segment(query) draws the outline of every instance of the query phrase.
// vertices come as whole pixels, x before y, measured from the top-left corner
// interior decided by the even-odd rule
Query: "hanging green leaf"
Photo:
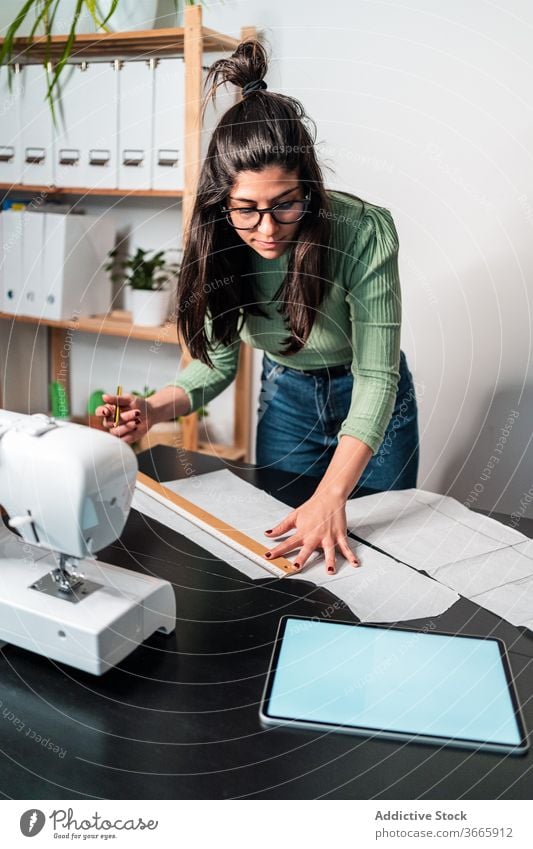
[[[60,58],[51,71],[49,70],[52,57],[52,37],[53,25],[59,10],[62,0],[25,0],[12,22],[7,28],[4,38],[0,40],[0,66],[7,65],[9,88],[12,89],[12,69],[11,64],[17,57],[18,46],[14,43],[18,33],[32,11],[35,16],[28,38],[33,39],[41,25],[44,30],[46,81],[47,86],[45,98],[49,103],[54,123],[57,124],[55,107],[60,91],[59,84],[64,68],[71,56],[75,43],[79,18],[84,7],[88,10],[96,26],[108,32],[107,24],[118,7],[120,0],[111,0],[106,14],[101,11],[101,4],[96,0],[77,0],[65,43]],[[184,0],[183,6],[196,6],[195,0]],[[182,0],[175,0],[176,10],[180,8]]]

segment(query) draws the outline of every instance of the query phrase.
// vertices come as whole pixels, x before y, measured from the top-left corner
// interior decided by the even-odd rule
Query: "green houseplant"
[[[180,448],[182,444],[182,431],[181,427],[182,417],[180,416],[173,420],[155,424],[134,446],[134,450],[138,452],[151,449],[156,445],[168,445],[176,448]],[[131,394],[141,398],[148,398],[155,393],[156,390],[145,386],[143,392],[132,390]],[[200,420],[210,415],[206,407],[201,407],[196,411]]]
[[[46,38],[48,55],[51,48],[51,39],[61,5],[61,0],[24,0],[15,18],[7,28],[0,50],[0,65],[8,65],[18,51],[14,40],[26,29],[28,22],[33,20],[27,37],[32,38],[42,32]],[[63,51],[55,66],[49,71],[49,54],[45,59],[45,65],[48,85],[46,95],[55,118],[54,99],[61,74],[72,52],[81,13],[88,10],[97,28],[106,30],[108,21],[117,7],[119,0],[110,0],[108,15],[102,15],[97,0],[76,0],[71,21],[64,24],[67,37]]]
[[[154,389],[151,389],[147,386],[145,386],[143,391],[141,392],[137,390],[132,390],[131,394],[138,397],[144,398],[148,398],[152,396],[158,390]],[[199,419],[206,418],[209,414],[207,407],[199,407],[196,411]],[[180,423],[183,417],[179,416],[174,421]]]
[[[134,254],[125,258],[121,258],[116,248],[109,253],[109,261],[105,267],[110,273],[111,281],[127,287],[126,307],[132,314],[133,323],[137,325],[158,326],[164,323],[167,317],[172,283],[179,270],[179,264],[167,261],[166,256],[169,251],[147,251],[139,247]]]
[[[37,35],[45,35],[47,46],[47,55],[44,63],[47,70],[47,80],[48,84],[46,96],[55,119],[54,104],[62,72],[72,53],[76,36],[79,31],[80,17],[88,12],[96,30],[109,31],[115,12],[127,6],[133,15],[136,5],[132,0],[71,0],[67,4],[66,0],[23,0],[15,17],[7,27],[0,49],[0,65],[9,65],[19,50],[14,40],[25,33],[31,38]],[[62,54],[49,73],[48,69],[51,52],[51,36],[57,33],[57,27],[60,22],[60,28],[67,37]],[[197,5],[195,0],[172,0],[177,13],[186,6]]]

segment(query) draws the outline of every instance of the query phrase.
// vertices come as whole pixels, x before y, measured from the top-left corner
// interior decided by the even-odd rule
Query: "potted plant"
[[[87,424],[91,427],[102,430],[105,430],[102,417],[96,415],[96,409],[104,404],[103,395],[105,391],[99,389],[92,392],[87,404]]]
[[[77,34],[92,29],[108,32],[140,29],[145,30],[153,29],[157,19],[157,0],[66,0],[20,0],[15,16],[7,26],[5,21],[6,15],[2,13],[3,41],[0,47],[0,65],[7,65],[11,68],[10,64],[19,49],[13,40],[19,37],[45,36],[49,45],[52,35],[64,34],[68,36],[61,56],[48,76],[48,87],[46,96],[55,119],[54,100],[62,71],[71,56]],[[188,5],[196,5],[196,0],[171,0],[177,13]],[[45,58],[45,67],[48,67],[48,58]]]
[[[28,0],[20,3],[20,7],[15,17],[6,29],[0,49],[0,65],[8,65],[11,73],[11,60],[19,51],[14,41],[18,36],[32,37],[45,35],[49,45],[53,34],[58,34],[58,29],[62,29],[64,34],[68,35],[61,57],[50,72],[48,69],[48,56],[45,60],[48,85],[46,96],[55,120],[54,99],[61,73],[71,54],[76,34],[82,29],[86,28],[86,15],[89,14],[96,28],[108,31],[107,22],[115,10],[119,0],[111,0],[107,15],[102,15],[97,0]]]
[[[111,280],[115,283],[121,283],[127,287],[128,295],[126,307],[132,314],[133,324],[144,326],[159,326],[165,323],[168,314],[172,283],[179,269],[179,264],[167,262],[165,250],[150,252],[138,247],[135,254],[125,259],[119,257],[117,247],[109,253],[110,260],[105,267],[110,272]]]
[[[157,445],[168,445],[177,448],[181,447],[182,443],[182,434],[181,425],[182,417],[178,417],[170,421],[157,423],[137,442],[133,445],[136,452],[141,452],[152,448]],[[148,388],[146,385],[143,392],[133,390],[131,394],[138,397],[147,398],[154,394],[156,390]],[[197,410],[197,414],[200,420],[210,415],[206,407],[202,407]]]

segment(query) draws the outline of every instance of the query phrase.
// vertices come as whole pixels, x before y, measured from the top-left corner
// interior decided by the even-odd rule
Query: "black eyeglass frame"
[[[309,206],[311,198],[311,189],[308,189],[307,193],[304,198],[298,198],[287,201],[282,201],[268,208],[241,207],[230,209],[221,204],[221,208],[229,225],[234,229],[241,230],[252,230],[260,226],[265,213],[270,213],[276,222],[276,223],[284,225],[296,223],[301,220],[309,210]],[[278,207],[291,202],[299,202],[304,204],[301,215],[293,221],[289,222],[280,221],[276,218],[275,211]],[[248,210],[259,213],[259,219],[252,227],[236,227],[231,220],[231,212],[243,211],[241,210]]]

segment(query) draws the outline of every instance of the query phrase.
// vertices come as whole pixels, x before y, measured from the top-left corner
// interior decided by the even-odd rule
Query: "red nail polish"
[[[300,570],[302,565],[296,562],[293,565],[295,569]]]
[[[269,558],[271,557],[271,553],[270,552],[266,552],[265,555],[265,557]]]
[[[335,571],[333,567],[328,567],[327,571],[329,572],[327,573],[333,574],[334,572]]]
[[[266,530],[265,533],[268,534],[272,533],[272,529],[268,530]]]

